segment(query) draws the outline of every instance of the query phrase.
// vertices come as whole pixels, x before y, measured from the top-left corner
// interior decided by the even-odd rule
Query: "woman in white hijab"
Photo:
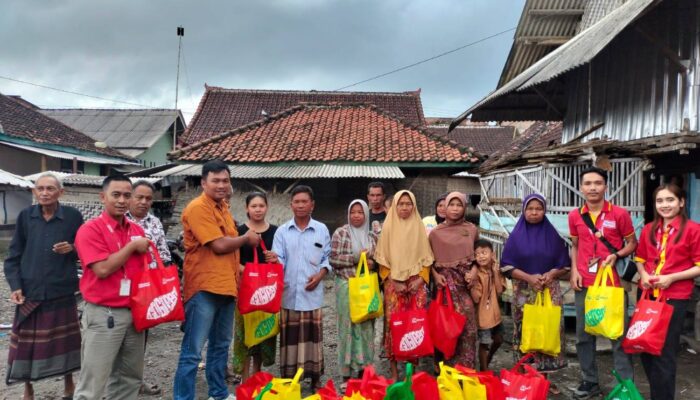
[[[348,208],[348,223],[335,231],[332,237],[330,259],[335,275],[336,309],[338,320],[338,331],[339,335],[338,346],[339,366],[341,375],[346,382],[351,376],[360,376],[365,366],[372,363],[374,358],[374,321],[370,320],[357,324],[351,323],[349,305],[348,278],[355,276],[356,269],[362,252],[367,252],[368,263],[372,266],[371,258],[374,254],[377,238],[376,234],[369,230],[369,212],[368,205],[362,200],[357,199],[351,202]]]

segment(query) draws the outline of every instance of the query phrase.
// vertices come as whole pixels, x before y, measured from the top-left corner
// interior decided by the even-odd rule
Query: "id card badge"
[[[597,274],[595,273],[597,273],[600,261],[600,257],[594,257],[589,260],[588,265],[588,269],[589,273]]]
[[[119,293],[120,296],[129,296],[130,294],[131,283],[130,279],[124,278],[121,281]]]

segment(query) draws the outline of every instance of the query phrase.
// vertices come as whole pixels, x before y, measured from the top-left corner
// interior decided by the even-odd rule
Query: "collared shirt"
[[[146,256],[137,252],[133,252],[122,267],[115,271],[105,278],[100,278],[93,272],[92,267],[95,263],[106,260],[111,255],[123,248],[131,241],[145,236],[143,229],[137,224],[125,218],[120,223],[104,211],[101,215],[85,223],[77,232],[75,243],[83,268],[83,275],[80,281],[80,289],[85,301],[102,306],[113,307],[129,307],[129,296],[120,296],[120,290],[123,280],[135,280],[142,270],[147,261]]]
[[[144,230],[146,237],[154,243],[156,247],[161,259],[166,266],[171,262],[171,255],[166,242],[165,233],[161,222],[159,219],[149,212],[144,218],[137,220],[130,212],[126,212],[126,217],[138,224]],[[151,263],[151,268],[155,267],[155,261]]]
[[[607,247],[592,232],[584,222],[582,214],[590,213],[586,204],[585,205],[571,211],[568,216],[570,234],[572,238],[578,238],[577,270],[582,277],[584,288],[593,285],[597,271],[589,270],[589,261],[596,257],[602,261],[611,254]],[[625,238],[635,235],[634,227],[629,213],[624,209],[605,201],[601,211],[593,220],[597,229],[615,248],[620,249],[625,246]],[[612,268],[616,287],[620,285],[619,277],[615,268]]]
[[[238,291],[237,286],[239,263],[239,251],[223,254],[217,254],[206,244],[223,237],[238,237],[238,232],[226,202],[218,203],[203,193],[198,197],[192,200],[185,208],[182,213],[182,221],[186,254],[184,264],[184,300],[186,301],[199,291],[204,291],[220,295],[237,296]]]
[[[6,278],[12,291],[22,289],[23,294],[28,300],[42,301],[70,295],[77,291],[78,286],[77,263],[77,255],[75,251],[62,255],[53,251],[53,245],[60,242],[74,243],[76,234],[83,221],[81,213],[74,208],[59,204],[52,218],[46,222],[43,216],[40,205],[33,205],[21,211],[17,219],[16,228],[9,250],[9,254],[4,263],[4,270]]]
[[[330,245],[330,235],[326,225],[312,218],[304,229],[300,229],[293,219],[279,227],[275,234],[272,251],[278,255],[280,263],[284,265],[284,288],[282,308],[298,311],[311,311],[323,307],[323,281],[313,290],[308,292],[305,288],[310,277],[320,272],[321,268],[326,268],[329,272],[333,271],[329,263]]]
[[[687,270],[691,268],[700,266],[700,225],[692,220],[688,220],[677,244],[675,241],[680,231],[680,218],[676,217],[669,225],[668,231],[660,224],[655,233],[656,245],[651,242],[650,235],[652,228],[652,223],[645,225],[640,236],[639,244],[636,250],[635,261],[643,263],[647,273],[655,276],[659,265],[660,269],[658,275],[666,275]],[[663,296],[672,299],[690,299],[694,286],[693,278],[680,281],[676,281],[663,291]]]

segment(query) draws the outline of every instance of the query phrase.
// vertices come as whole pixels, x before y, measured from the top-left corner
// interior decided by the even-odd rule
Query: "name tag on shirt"
[[[616,222],[613,220],[607,220],[603,221],[603,227],[606,228],[615,229],[616,227]]]
[[[130,294],[131,283],[130,279],[124,278],[123,278],[120,285],[119,296],[129,296]]]

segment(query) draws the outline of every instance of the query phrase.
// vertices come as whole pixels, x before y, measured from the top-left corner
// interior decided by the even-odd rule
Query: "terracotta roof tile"
[[[425,125],[419,90],[412,92],[340,92],[261,90],[227,89],[218,87],[206,86],[206,89],[195,114],[189,124],[182,138],[183,144],[188,145],[246,125],[263,118],[263,111],[269,116],[276,114],[303,103],[362,103],[373,104],[380,108],[396,115],[396,117],[407,123],[419,126]]]
[[[437,126],[429,126],[425,128],[435,134],[445,137],[454,141],[463,146],[472,148],[478,153],[487,156],[507,147],[513,141],[515,133],[515,128],[508,126],[458,126],[448,133],[448,125],[441,125]]]
[[[172,153],[172,157],[181,161],[203,161],[217,157],[231,163],[265,163],[299,161],[399,162],[450,162],[475,163],[480,160],[474,153],[452,141],[421,128],[405,124],[393,115],[373,105],[367,104],[303,104],[291,108],[268,118],[202,141]]]
[[[520,159],[520,154],[530,151],[541,151],[553,146],[561,144],[562,130],[563,123],[561,121],[553,122],[537,121],[527,129],[516,139],[512,141],[510,145],[490,156],[479,168],[479,172],[483,173],[506,166]]]
[[[94,146],[95,140],[80,132],[44,115],[35,109],[30,107],[22,101],[0,94],[0,131],[6,135],[15,138],[28,140],[40,144],[45,144],[77,149],[133,161],[133,159],[111,148],[99,148]]]

